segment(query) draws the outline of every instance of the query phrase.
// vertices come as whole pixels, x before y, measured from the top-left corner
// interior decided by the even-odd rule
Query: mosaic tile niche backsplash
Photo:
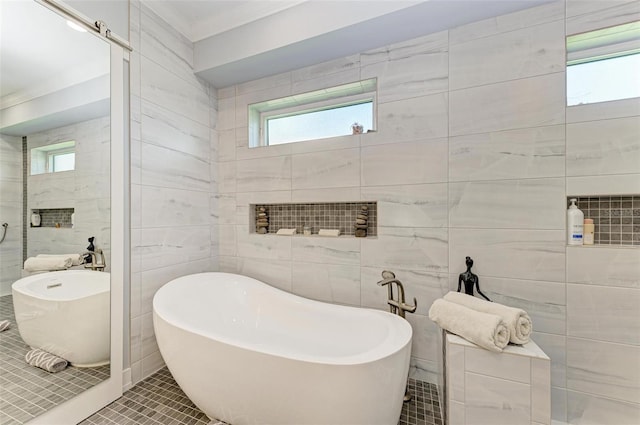
[[[255,219],[258,215],[259,208],[265,208],[269,221],[268,233],[274,234],[280,229],[288,229],[295,228],[297,234],[302,234],[304,226],[310,226],[312,234],[317,234],[320,229],[339,229],[341,235],[355,235],[355,223],[362,206],[367,206],[368,210],[367,231],[367,237],[377,236],[377,202],[347,202],[345,203],[302,203],[280,204],[262,204],[252,205],[253,215],[252,219],[254,232],[258,232],[255,226]]]
[[[584,218],[593,218],[595,227],[594,236],[594,243],[604,245],[633,245],[640,246],[640,195],[635,195],[631,196],[610,196],[588,197],[577,198],[577,203],[578,207],[584,214]]]
[[[60,208],[56,209],[45,209],[33,210],[41,215],[41,227],[61,227],[68,228],[72,227],[72,221],[71,216],[74,212],[74,208]],[[30,220],[30,217],[25,217],[25,220]]]

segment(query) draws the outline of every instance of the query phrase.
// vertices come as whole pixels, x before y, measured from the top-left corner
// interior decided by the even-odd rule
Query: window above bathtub
[[[569,106],[640,97],[640,21],[625,24],[574,35],[567,37],[567,105]]]
[[[60,172],[65,171],[71,171],[75,169],[75,141],[67,141],[39,147],[31,149],[31,175]]]
[[[377,83],[375,78],[270,100],[249,105],[249,147],[257,147],[268,146],[356,134],[375,130],[376,91]]]

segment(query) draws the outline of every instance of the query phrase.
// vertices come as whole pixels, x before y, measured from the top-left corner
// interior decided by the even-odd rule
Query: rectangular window
[[[640,97],[640,21],[575,35],[567,37],[567,106]]]
[[[249,147],[268,146],[328,138],[368,132],[375,129],[375,100],[376,78],[357,82],[254,104],[249,106]]]
[[[31,149],[31,175],[68,171],[75,170],[75,140],[53,144]]]

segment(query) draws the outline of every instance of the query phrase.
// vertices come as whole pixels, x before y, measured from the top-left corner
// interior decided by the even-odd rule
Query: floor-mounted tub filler
[[[13,301],[17,325],[21,337],[26,344],[33,348],[38,348],[61,357],[77,367],[93,367],[108,364],[110,355],[110,273],[85,270],[65,270],[32,275],[18,280],[12,284]]]
[[[306,299],[277,289],[249,277],[225,273],[201,273],[175,279],[158,290],[153,301],[153,320],[157,342],[167,366],[186,395],[208,416],[234,425],[257,424],[368,424],[397,424],[400,415],[409,365],[412,331],[408,322],[388,312],[329,304]]]

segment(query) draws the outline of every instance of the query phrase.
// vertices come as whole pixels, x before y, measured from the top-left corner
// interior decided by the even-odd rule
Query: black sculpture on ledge
[[[459,275],[458,287],[457,292],[460,292],[462,283],[464,283],[465,289],[465,293],[469,295],[474,296],[474,285],[480,295],[488,301],[492,301],[482,293],[479,287],[479,277],[475,274],[470,271],[473,265],[473,260],[467,256],[466,261],[467,270]]]

